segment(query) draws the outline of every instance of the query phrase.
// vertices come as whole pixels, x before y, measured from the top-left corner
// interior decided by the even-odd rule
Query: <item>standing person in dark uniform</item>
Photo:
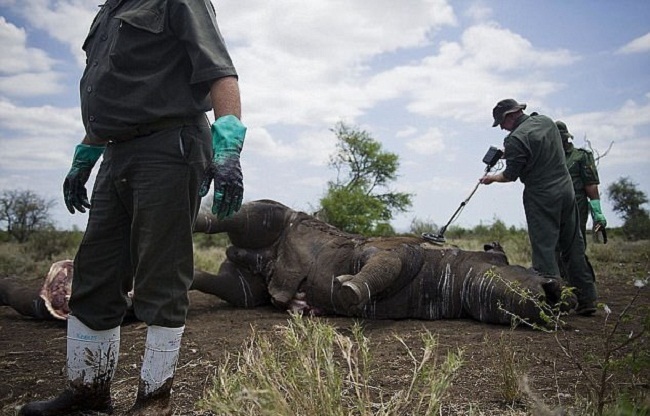
[[[240,120],[241,108],[237,74],[218,28],[215,11],[210,0],[108,0],[101,6],[83,45],[87,63],[80,85],[82,117],[87,135],[76,148],[71,168],[64,182],[64,199],[69,212],[90,210],[86,231],[74,261],[74,276],[67,327],[67,382],[64,392],[50,401],[32,402],[22,407],[20,415],[63,415],[84,411],[112,412],[110,387],[119,356],[120,325],[127,310],[127,293],[133,288],[137,294],[132,299],[135,316],[148,325],[145,348],[136,401],[128,415],[171,415],[170,395],[189,303],[188,292],[193,276],[192,228],[202,200],[214,180],[213,212],[222,218],[239,210],[243,195],[243,180],[239,158],[246,130]],[[96,180],[90,205],[85,186],[95,162],[104,155]],[[205,113],[212,109],[216,121],[210,126]]]
[[[492,175],[487,175],[480,179],[481,183],[488,185],[494,182],[511,182],[519,178],[524,185],[523,200],[529,237],[532,248],[532,264],[537,271],[546,276],[559,278],[560,274],[556,258],[556,248],[559,248],[562,258],[568,269],[568,283],[575,287],[578,300],[577,314],[591,315],[596,311],[595,303],[597,296],[595,284],[595,277],[585,258],[585,246],[579,226],[579,217],[572,182],[565,163],[564,152],[560,135],[555,123],[548,117],[541,115],[526,115],[523,111],[527,106],[512,99],[506,99],[499,102],[493,110],[494,128],[498,125],[511,133],[504,139],[504,157],[506,161],[505,171]]]
[[[556,124],[562,138],[562,142],[565,153],[566,163],[573,182],[574,190],[580,218],[580,225],[585,245],[587,244],[586,229],[587,219],[590,212],[594,226],[600,225],[604,228],[607,224],[606,219],[602,212],[598,185],[600,184],[598,173],[592,153],[585,149],[575,148],[570,139],[573,139],[573,135],[569,132],[565,123],[558,120]]]

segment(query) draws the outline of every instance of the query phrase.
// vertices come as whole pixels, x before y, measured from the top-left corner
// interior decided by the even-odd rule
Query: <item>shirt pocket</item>
[[[138,9],[128,10],[116,14],[115,18],[127,23],[135,28],[137,28],[152,33],[161,33],[164,27],[164,16],[165,18],[164,8],[149,7],[145,6]]]
[[[142,70],[159,67],[161,58],[157,53],[161,48],[161,42],[164,42],[164,32],[165,16],[164,9],[146,8],[135,10],[129,10],[116,14],[115,18],[119,22],[114,40],[110,50],[110,61],[112,66],[117,69]]]

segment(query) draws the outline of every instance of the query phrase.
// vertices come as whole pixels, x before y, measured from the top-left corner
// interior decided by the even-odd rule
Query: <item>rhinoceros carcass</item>
[[[232,244],[226,251],[227,258],[216,275],[196,269],[192,288],[216,295],[235,306],[250,307],[271,303],[281,308],[317,314],[335,314],[373,319],[429,319],[471,318],[488,323],[510,324],[513,315],[531,321],[540,322],[539,300],[554,303],[560,300],[563,285],[557,280],[543,277],[524,267],[509,264],[505,254],[497,247],[490,247],[490,251],[467,251],[456,248],[442,248],[417,237],[368,238],[343,232],[305,213],[293,210],[275,201],[261,200],[244,204],[239,212],[232,217],[221,221],[210,215],[200,215],[194,232],[216,233],[227,232]],[[526,290],[528,295],[520,296]]]

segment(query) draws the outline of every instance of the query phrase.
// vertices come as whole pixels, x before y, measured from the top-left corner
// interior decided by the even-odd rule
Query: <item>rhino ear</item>
[[[484,244],[483,248],[485,252],[496,252],[505,253],[505,252],[502,245],[497,241],[493,241],[493,242],[485,244]]]

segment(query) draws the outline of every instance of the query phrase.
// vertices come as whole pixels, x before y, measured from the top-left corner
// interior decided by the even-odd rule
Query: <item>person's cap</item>
[[[519,103],[513,99],[506,99],[499,101],[493,110],[493,114],[494,122],[492,127],[495,127],[502,123],[503,120],[506,115],[516,111],[525,109],[527,105],[524,103]]]
[[[565,123],[559,120],[555,122],[558,129],[563,140],[573,139],[573,135],[569,132],[567,127]]]

